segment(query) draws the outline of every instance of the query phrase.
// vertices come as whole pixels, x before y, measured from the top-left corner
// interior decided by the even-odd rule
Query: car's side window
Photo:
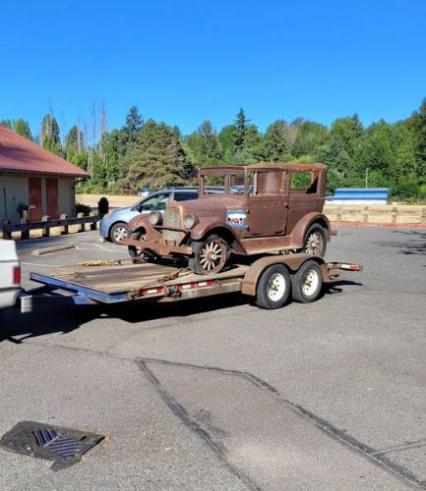
[[[301,171],[299,172],[291,172],[291,178],[290,185],[292,191],[297,191],[309,194],[317,192],[318,180],[318,176],[311,172]]]
[[[140,211],[165,210],[169,199],[170,193],[160,193],[150,197],[141,203]]]
[[[258,195],[270,195],[279,194],[283,192],[282,183],[282,171],[271,171],[267,172],[257,172],[257,184],[256,189]]]
[[[174,193],[174,198],[173,196],[174,201],[183,201],[197,199],[198,197],[198,192],[194,191],[190,191],[182,192],[177,191],[175,192]]]

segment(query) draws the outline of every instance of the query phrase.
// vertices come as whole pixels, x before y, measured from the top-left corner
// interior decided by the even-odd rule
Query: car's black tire
[[[315,301],[321,294],[323,286],[323,278],[321,269],[318,263],[314,260],[308,260],[300,267],[298,271],[291,276],[292,290],[292,296],[294,301],[302,303],[309,303]]]
[[[139,263],[147,262],[149,260],[149,256],[140,249],[134,246],[128,246],[128,250],[131,261],[136,264]],[[141,238],[143,234],[141,231],[135,231],[130,234],[130,238],[133,240],[141,240]]]
[[[228,260],[230,252],[230,247],[227,241],[218,235],[212,234],[200,241],[192,241],[192,247],[193,255],[188,260],[188,267],[194,272],[198,274],[213,274],[218,273],[224,269]]]
[[[120,237],[123,238],[127,238],[128,225],[124,222],[117,222],[112,225],[109,232],[109,237],[111,242],[118,243]]]
[[[288,269],[283,264],[275,264],[265,269],[261,275],[257,285],[255,302],[258,307],[269,310],[283,307],[290,297],[292,285]]]
[[[327,241],[325,229],[319,224],[317,223],[310,226],[305,235],[303,248],[301,252],[310,255],[323,257],[325,254],[327,246]]]

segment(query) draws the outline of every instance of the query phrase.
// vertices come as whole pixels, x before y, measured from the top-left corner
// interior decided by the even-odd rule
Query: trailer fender
[[[312,224],[317,223],[321,225],[324,228],[327,240],[330,240],[331,230],[330,223],[328,219],[323,213],[315,212],[311,212],[306,215],[300,220],[295,225],[291,234],[291,238],[290,242],[292,247],[296,249],[303,247],[306,232]]]
[[[242,293],[254,297],[256,294],[258,281],[265,269],[274,264],[282,264],[288,268],[291,273],[296,272],[307,260],[314,260],[320,265],[324,281],[328,280],[327,269],[327,265],[321,257],[311,256],[304,254],[290,254],[292,255],[280,256],[269,256],[263,257],[254,262],[247,271],[242,281]]]

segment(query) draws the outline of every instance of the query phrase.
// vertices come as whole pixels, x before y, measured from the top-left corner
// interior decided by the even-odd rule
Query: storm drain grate
[[[83,432],[77,430],[28,421],[22,421],[5,434],[3,436],[0,441],[0,448],[20,454],[53,461],[52,470],[58,470],[77,463],[85,453],[102,441],[105,437],[101,435],[93,433]]]

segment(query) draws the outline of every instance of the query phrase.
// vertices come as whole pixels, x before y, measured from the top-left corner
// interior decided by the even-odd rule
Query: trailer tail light
[[[362,271],[363,269],[362,265],[358,264],[348,263],[340,263],[338,269],[350,271]]]
[[[20,286],[21,282],[21,270],[20,266],[15,266],[13,269],[13,284]]]

